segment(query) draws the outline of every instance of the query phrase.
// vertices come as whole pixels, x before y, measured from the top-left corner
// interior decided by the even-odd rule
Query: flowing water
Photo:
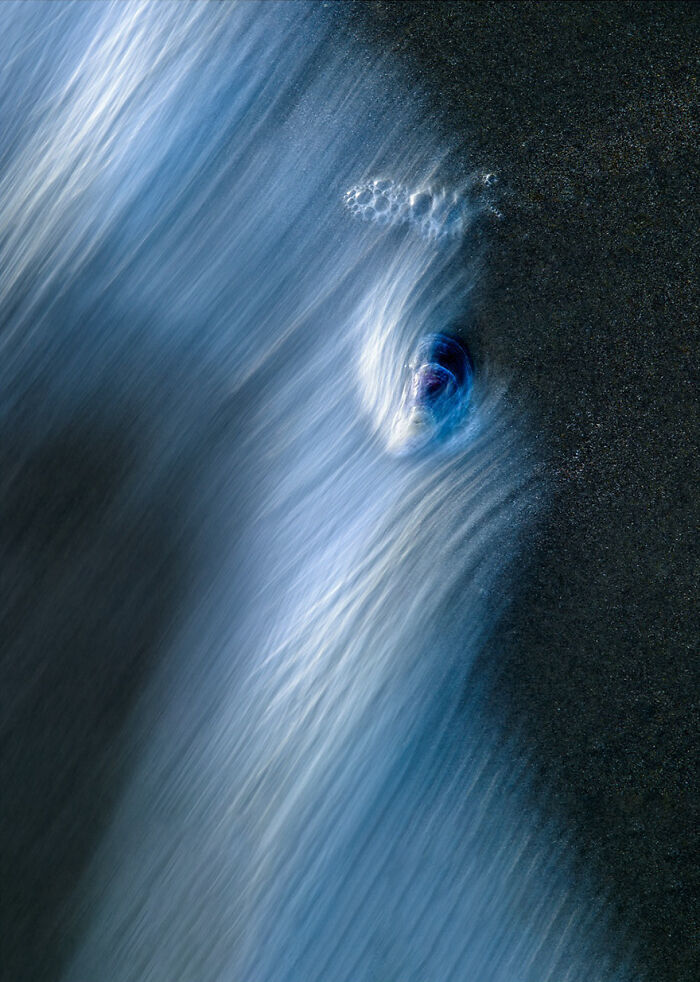
[[[88,417],[107,399],[137,415],[145,448],[123,497],[132,503],[162,486],[181,498],[182,533],[194,539],[186,593],[164,641],[167,651],[141,692],[128,724],[129,776],[78,889],[75,939],[64,982],[558,982],[626,977],[601,956],[602,904],[571,884],[564,848],[525,804],[526,763],[497,749],[472,668],[505,604],[540,494],[528,462],[526,425],[508,410],[505,381],[478,363],[469,413],[459,430],[415,455],[394,456],[386,449],[412,349],[424,334],[467,320],[477,258],[475,230],[490,210],[477,176],[457,186],[418,99],[409,100],[391,63],[345,39],[342,8],[274,2],[229,4],[6,4],[1,12],[0,269],[5,417],[39,384],[48,428],[77,408]]]

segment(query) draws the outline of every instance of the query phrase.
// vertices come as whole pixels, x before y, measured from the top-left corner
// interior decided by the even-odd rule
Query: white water
[[[150,451],[132,494],[142,494],[197,444],[205,475],[189,520],[198,537],[191,598],[171,630],[168,655],[141,698],[129,730],[134,764],[128,785],[80,888],[80,930],[65,982],[554,982],[623,978],[600,956],[601,909],[571,886],[564,850],[523,803],[524,766],[498,753],[470,671],[507,599],[505,574],[516,562],[536,500],[520,426],[505,409],[504,383],[478,364],[471,417],[458,437],[417,458],[393,459],[384,449],[410,350],[420,336],[469,310],[469,230],[479,214],[468,189],[444,189],[439,178],[445,153],[387,65],[341,39],[342,14],[289,3],[194,4],[7,6],[2,86],[22,76],[36,94],[29,117],[5,131],[0,179],[0,302],[14,312],[2,339],[7,361],[25,368],[46,359],[62,399],[96,399],[115,364],[132,364],[131,385],[146,413]],[[364,222],[345,205],[377,178],[396,191],[401,220]],[[67,290],[85,306],[62,337],[44,336]],[[40,81],[29,74],[39,52],[45,59]]]

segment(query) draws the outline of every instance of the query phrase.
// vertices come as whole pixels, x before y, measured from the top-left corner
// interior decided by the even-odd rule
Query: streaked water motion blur
[[[127,481],[99,521],[103,530],[143,500],[168,500],[168,535],[189,539],[186,584],[161,636],[162,654],[132,700],[120,745],[128,773],[73,897],[72,940],[64,982],[370,982],[535,982],[623,978],[600,954],[601,906],[570,887],[565,851],[523,803],[526,767],[497,753],[471,669],[508,597],[507,585],[540,493],[527,462],[525,427],[506,410],[505,381],[477,362],[467,411],[459,426],[415,457],[387,453],[409,362],[421,337],[467,319],[473,272],[470,235],[484,207],[473,185],[451,186],[442,169],[445,158],[417,104],[408,105],[390,66],[342,38],[342,11],[315,4],[5,4],[1,39],[0,248],[3,365],[2,416],[6,428],[31,405],[30,434],[52,433],[77,415],[88,424],[117,409],[138,434]],[[164,589],[160,575],[139,585],[141,598]]]

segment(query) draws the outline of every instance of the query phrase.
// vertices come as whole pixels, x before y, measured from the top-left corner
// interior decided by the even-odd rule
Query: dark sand
[[[467,168],[483,168],[499,175],[504,219],[494,229],[476,310],[475,334],[490,360],[513,375],[513,401],[527,411],[552,495],[543,525],[531,540],[531,563],[519,600],[487,655],[502,668],[494,693],[494,706],[508,729],[524,735],[540,767],[542,803],[558,808],[580,849],[581,864],[619,901],[621,921],[640,942],[639,977],[677,982],[699,979],[694,919],[697,884],[697,660],[695,512],[697,407],[694,398],[697,226],[696,128],[698,8],[688,4],[585,3],[376,3],[353,5],[353,29],[358,37],[395,53],[451,143],[458,138]]]

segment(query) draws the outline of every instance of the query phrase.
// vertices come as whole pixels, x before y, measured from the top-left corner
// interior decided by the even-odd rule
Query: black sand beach
[[[487,654],[499,668],[492,701],[508,731],[524,733],[541,768],[542,802],[559,810],[579,847],[582,869],[593,870],[641,947],[639,972],[656,982],[697,979],[696,902],[697,878],[697,663],[696,576],[697,405],[694,398],[697,226],[697,5],[671,3],[369,3],[354,6],[357,35],[396,53],[452,142],[458,137],[469,167],[492,171],[499,176],[505,218],[493,232],[473,328],[489,359],[511,374],[513,401],[529,414],[551,494],[544,523],[531,541],[531,563],[517,602]]]

